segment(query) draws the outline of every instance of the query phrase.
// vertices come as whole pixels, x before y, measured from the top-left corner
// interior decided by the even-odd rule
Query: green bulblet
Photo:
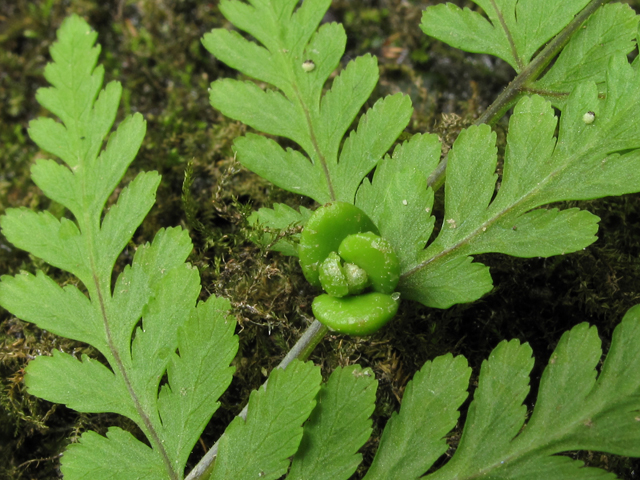
[[[345,238],[340,245],[338,252],[342,259],[356,265],[366,272],[373,290],[377,292],[389,294],[393,292],[399,281],[400,267],[398,259],[390,243],[383,238],[371,232],[365,232],[350,235]]]
[[[370,281],[366,271],[352,263],[345,263],[343,270],[346,277],[350,295],[355,295],[359,294],[370,285]]]
[[[309,282],[314,286],[321,287],[319,276],[319,268],[331,252],[337,252],[342,241],[349,235],[361,232],[369,232],[379,233],[374,224],[363,211],[354,205],[343,202],[333,202],[317,209],[307,222],[301,234],[298,252],[303,273]]]
[[[307,280],[314,285],[322,287],[327,293],[315,298],[312,305],[313,313],[319,321],[334,331],[352,335],[366,335],[374,333],[395,316],[399,303],[399,293],[393,293],[399,279],[400,265],[391,243],[379,236],[377,228],[363,211],[351,204],[335,202],[319,208],[311,217],[302,232],[298,251],[302,268]],[[361,293],[370,287],[374,292]]]
[[[319,268],[319,280],[323,289],[330,295],[336,297],[343,297],[349,294],[349,288],[347,278],[343,270],[340,258],[336,252],[331,252]]]
[[[343,297],[347,295],[353,295],[361,293],[364,289],[370,285],[367,273],[361,268],[354,264],[350,263],[342,264],[340,256],[335,252],[331,252],[321,265],[319,269],[319,278],[322,288],[330,295],[337,297]]]
[[[338,298],[325,294],[320,295],[313,300],[312,310],[316,318],[322,323],[334,331],[351,335],[368,335],[377,331],[396,315],[399,304],[399,294],[395,293],[391,295],[375,292],[371,292],[362,295]]]

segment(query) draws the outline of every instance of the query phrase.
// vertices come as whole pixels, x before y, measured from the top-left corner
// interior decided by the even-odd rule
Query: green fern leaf
[[[345,141],[340,157],[339,164],[330,166],[336,199],[350,203],[354,203],[355,194],[362,180],[368,172],[372,170],[402,132],[409,121],[412,111],[410,99],[399,93],[379,100],[366,114],[361,117],[358,127]],[[358,179],[357,184],[353,179]]]
[[[425,246],[433,230],[435,219],[432,215],[434,196],[433,191],[427,187],[427,175],[434,170],[440,159],[441,145],[436,135],[414,135],[410,140],[396,147],[392,157],[386,156],[376,168],[372,181],[365,179],[357,193],[356,203],[375,223],[383,237],[391,243],[402,267],[406,268]]]
[[[539,1],[533,0],[514,2],[508,0],[493,2],[485,0],[474,1],[488,14],[489,22],[479,13],[466,8],[462,10],[451,3],[429,7],[424,11],[421,27],[424,32],[456,47],[471,52],[492,54],[510,63],[518,73],[522,73],[536,52],[550,39],[561,31],[588,2],[579,0],[569,2],[552,0]],[[638,17],[628,5],[611,4],[600,7],[569,40],[554,63],[541,79],[537,78],[542,71],[537,72],[520,89],[519,96],[534,92],[545,97],[557,108],[564,109],[568,95],[578,84],[590,81],[597,83],[600,93],[605,93],[605,78],[610,57],[630,54],[635,47],[636,28],[638,24]]]
[[[467,387],[471,371],[464,358],[445,355],[425,364],[422,368],[407,385],[399,414],[394,413],[387,423],[380,441],[379,447],[373,462],[365,477],[365,480],[396,478],[414,479],[420,477],[449,448],[444,437],[456,425],[459,415],[457,410],[467,397]]]
[[[214,411],[221,405],[217,400],[228,387],[234,368],[229,366],[235,355],[238,347],[238,341],[234,333],[236,322],[225,315],[230,306],[226,299],[220,299],[212,296],[205,303],[200,303],[187,321],[178,329],[178,353],[173,352],[167,368],[167,373],[169,382],[161,387],[158,403],[158,407],[163,426],[163,436],[167,448],[180,465],[185,465],[192,450]]]
[[[310,363],[305,363],[295,360],[285,370],[276,369],[271,372],[267,386],[251,393],[246,420],[236,417],[227,428],[221,440],[215,466],[210,478],[214,480],[249,479],[276,479],[286,473],[289,463],[289,459],[297,450],[303,434],[302,425],[311,413],[316,403],[315,398],[320,388],[321,376],[319,368]]]
[[[35,213],[25,208],[8,210],[0,222],[4,236],[15,245],[76,276],[84,286],[66,285],[63,289],[41,271],[1,277],[0,304],[15,315],[51,332],[93,345],[104,357],[106,364],[84,356],[80,360],[69,354],[55,350],[51,356],[39,356],[26,367],[25,383],[30,393],[84,412],[115,412],[132,419],[146,436],[150,447],[122,430],[112,427],[106,437],[87,431],[63,456],[61,469],[66,478],[182,479],[189,453],[218,405],[217,399],[229,385],[233,369],[228,367],[237,349],[233,320],[226,318],[229,302],[213,298],[197,304],[200,291],[198,271],[184,262],[193,248],[188,233],[176,227],[159,231],[152,243],[137,247],[132,264],[126,267],[111,287],[114,263],[153,205],[160,178],[156,172],[140,173],[120,194],[116,203],[105,212],[105,205],[137,153],[145,133],[145,122],[138,113],[122,121],[102,152],[102,145],[114,122],[122,88],[116,81],[102,89],[103,68],[96,65],[99,48],[93,46],[97,36],[78,15],[65,19],[51,52],[54,61],[45,68],[45,76],[54,87],[38,90],[38,100],[61,118],[62,124],[49,119],[33,120],[29,132],[40,147],[59,156],[64,164],[51,160],[39,160],[32,168],[33,179],[45,193],[68,209],[75,219],[58,219],[49,213]],[[166,373],[167,383],[159,387]]]
[[[528,376],[533,364],[530,348],[515,341],[501,343],[483,364],[478,385],[458,448],[450,461],[438,471],[424,478],[437,480],[476,478],[480,475],[486,478],[533,479],[546,478],[563,479],[614,479],[615,475],[593,468],[583,468],[582,462],[554,455],[565,451],[592,450],[636,457],[640,455],[640,424],[637,413],[640,407],[638,374],[640,363],[637,346],[640,339],[640,305],[629,310],[614,333],[612,344],[599,376],[595,370],[602,354],[596,328],[581,323],[562,336],[541,379],[540,388],[531,419],[524,428],[526,408],[522,403],[528,392]]]
[[[632,9],[627,5],[617,3],[603,6],[594,13],[584,25],[571,38],[553,65],[544,76],[533,84],[533,88],[559,108],[563,108],[568,94],[579,84],[586,81],[591,81],[597,83],[600,94],[605,92],[605,78],[611,56],[628,55],[635,47],[636,29],[638,25],[638,17]]]
[[[65,464],[63,470],[65,478],[84,480],[110,480],[117,479],[156,480],[166,477],[166,470],[158,452],[150,448],[136,439],[128,432],[116,427],[111,427],[108,431],[106,437],[90,431],[83,434],[79,443],[70,444],[65,455]]]
[[[263,132],[293,140],[306,152],[306,156],[290,149],[284,150],[273,140],[251,134],[236,140],[234,146],[240,162],[248,168],[281,188],[310,197],[321,203],[338,200],[353,203],[356,190],[365,176],[371,171],[407,125],[412,112],[409,98],[397,94],[378,101],[361,119],[357,128],[346,140],[339,154],[340,145],[347,130],[372,91],[378,79],[376,59],[367,55],[352,62],[334,79],[330,89],[323,95],[323,86],[338,65],[345,48],[346,36],[341,24],[325,24],[315,31],[330,3],[325,0],[306,1],[293,13],[297,3],[286,0],[244,3],[236,1],[223,0],[220,5],[221,12],[236,26],[254,36],[264,47],[243,39],[236,33],[217,28],[203,37],[203,44],[217,58],[255,79],[272,85],[279,90],[264,90],[256,84],[229,79],[217,80],[211,84],[210,99],[212,106],[231,118],[237,119]]]
[[[588,4],[588,0],[566,0],[562,1],[550,0],[524,1],[516,2],[512,0],[474,0],[484,11],[488,18],[467,8],[463,10],[451,3],[429,7],[423,13],[421,28],[424,32],[457,48],[476,53],[488,53],[503,59],[519,72],[529,63],[535,52],[567,25],[579,11]]]
[[[317,404],[304,428],[304,434],[299,448],[294,457],[287,479],[344,480],[350,478],[362,460],[362,455],[356,453],[368,439],[372,430],[370,416],[374,411],[377,382],[371,370],[361,368],[358,364],[334,370],[327,383],[322,386],[317,398]]]
[[[300,207],[298,211],[284,204],[274,204],[273,208],[262,208],[250,215],[248,219],[249,223],[258,229],[262,228],[266,230],[261,237],[260,242],[263,246],[271,246],[271,250],[278,251],[286,255],[293,256],[298,256],[297,247],[300,235],[296,233],[279,238],[281,232],[290,228],[297,227],[303,227],[313,212],[305,207]]]
[[[500,343],[483,363],[478,388],[474,395],[474,400],[469,408],[462,437],[456,451],[458,459],[450,461],[451,467],[466,474],[470,471],[478,472],[480,465],[499,465],[503,461],[511,439],[517,435],[524,423],[527,410],[523,403],[529,391],[529,374],[533,365],[532,351],[528,345],[521,345],[518,340]]]
[[[438,236],[401,274],[400,289],[404,296],[434,307],[446,308],[454,303],[470,301],[471,294],[450,288],[437,289],[443,279],[454,280],[456,267],[458,278],[467,277],[475,295],[491,288],[490,277],[473,270],[470,255],[491,252],[498,252],[522,257],[551,256],[577,251],[594,242],[598,218],[588,212],[576,210],[533,210],[546,204],[559,201],[589,199],[640,191],[640,171],[637,167],[640,160],[640,121],[635,104],[623,99],[640,96],[640,77],[624,57],[613,57],[609,63],[606,99],[600,100],[595,83],[580,84],[570,96],[561,117],[558,139],[553,138],[558,122],[549,103],[537,95],[521,99],[511,117],[501,185],[494,199],[496,158],[495,137],[488,126],[472,127],[461,133],[450,152],[445,191],[445,210],[443,226]],[[596,122],[587,125],[582,118],[589,111],[596,112]],[[455,262],[454,258],[463,256],[468,260]]]

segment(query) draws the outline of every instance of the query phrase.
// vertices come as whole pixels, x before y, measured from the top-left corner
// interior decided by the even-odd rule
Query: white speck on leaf
[[[590,112],[585,113],[582,118],[583,122],[588,125],[593,123],[595,120],[595,113],[592,111],[588,111]]]

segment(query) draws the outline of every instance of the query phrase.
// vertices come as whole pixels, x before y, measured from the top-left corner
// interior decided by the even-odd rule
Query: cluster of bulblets
[[[375,332],[395,316],[399,305],[400,294],[394,291],[399,281],[400,268],[398,259],[390,243],[379,235],[378,229],[367,215],[356,206],[343,202],[331,202],[316,210],[303,229],[298,252],[303,273],[310,283],[323,289],[326,293],[315,298],[312,305],[313,314],[323,324],[335,331],[352,335],[367,335]]]

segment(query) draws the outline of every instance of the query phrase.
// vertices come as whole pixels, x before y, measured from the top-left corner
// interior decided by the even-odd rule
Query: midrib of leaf
[[[81,172],[81,183],[83,207],[83,217],[78,219],[78,224],[86,239],[85,247],[89,255],[95,292],[91,292],[91,287],[87,286],[91,298],[97,298],[99,305],[108,346],[113,356],[113,360],[121,375],[136,409],[145,426],[151,442],[160,454],[171,479],[179,480],[180,476],[173,470],[172,463],[162,442],[151,420],[143,408],[131,381],[119,351],[113,340],[105,299],[111,294],[108,280],[111,272],[102,272],[98,271],[96,259],[100,256],[95,240],[100,227],[99,219],[93,219],[86,202],[87,183],[86,181],[87,169],[83,168]],[[77,138],[80,138],[77,126],[78,120],[74,119],[74,132]],[[88,159],[78,156],[79,164],[84,163],[85,168]]]
[[[440,252],[399,275],[401,279],[409,277],[425,268],[430,264],[448,255],[456,252],[460,248],[466,245],[478,235],[486,232],[481,229],[485,228],[487,229],[492,225],[498,221],[503,216],[510,212],[527,198],[530,195],[528,195],[499,212],[488,220],[481,224],[458,242]]]
[[[487,232],[490,227],[519,206],[523,204],[536,195],[552,180],[572,165],[578,159],[587,156],[597,148],[588,148],[575,154],[572,159],[564,163],[545,177],[525,194],[505,208],[499,211],[468,234],[456,243],[413,267],[399,276],[402,279],[409,277],[425,268],[430,264],[450,254],[454,253],[459,249],[467,245],[477,236]],[[549,202],[537,202],[538,206]],[[536,208],[536,205],[532,205],[530,209]],[[491,209],[491,204],[486,208]]]
[[[512,54],[520,70],[524,69],[524,65],[518,54],[516,46],[511,33],[509,29],[504,20],[502,13],[498,7],[495,0],[490,0],[493,8],[494,9],[499,20],[502,28],[506,34],[511,50]]]
[[[563,92],[544,89],[532,87],[526,85],[521,88],[521,91],[531,95],[535,95],[535,94],[549,98],[549,97],[554,98],[565,98],[569,96],[570,92]],[[599,94],[599,98],[604,98],[604,94]]]
[[[311,141],[322,167],[324,175],[325,175],[330,195],[332,201],[336,200],[335,193],[326,159],[318,144],[310,113],[305,102],[304,102],[296,84],[292,81],[292,86],[304,112]]]
[[[95,294],[91,298],[97,298],[99,304],[108,346],[113,356],[113,360],[121,375],[136,409],[146,428],[150,440],[159,453],[163,461],[171,479],[179,480],[180,476],[172,469],[172,463],[162,442],[151,420],[142,407],[140,400],[133,386],[119,351],[113,340],[107,311],[105,298],[108,298],[110,288],[106,283],[106,279],[109,275],[101,275],[96,266],[97,248],[94,248],[94,241],[96,233],[94,228],[89,227],[85,231],[87,238],[87,250],[89,251],[92,273],[95,289]],[[86,185],[83,174],[82,188],[84,193]]]
[[[99,255],[95,239],[100,228],[98,219],[93,219],[85,202],[87,197],[86,166],[88,159],[83,156],[81,151],[77,158],[78,164],[83,166],[80,179],[82,192],[83,208],[84,213],[82,218],[78,218],[79,227],[86,237],[86,242],[85,246],[89,255],[95,291],[91,292],[90,285],[88,287],[91,298],[97,298],[99,305],[108,346],[113,356],[113,360],[121,375],[137,411],[144,424],[152,442],[159,452],[171,479],[179,480],[179,475],[172,469],[172,463],[162,442],[150,418],[144,410],[132,384],[118,349],[114,343],[107,312],[104,292],[109,292],[110,288],[107,281],[110,272],[98,272],[96,259]],[[83,136],[79,133],[77,114],[81,117],[89,106],[85,106],[81,111],[77,111],[68,117],[73,118],[73,135],[79,139]],[[80,76],[74,75],[69,88],[76,92],[81,85],[74,80]],[[68,63],[69,68],[78,62]],[[77,146],[83,145],[81,141]]]
[[[298,88],[293,71],[292,58],[288,62],[289,68],[287,74],[289,78],[289,82],[296,96],[296,98],[304,113],[310,138],[316,154],[320,163],[328,185],[330,196],[332,201],[336,200],[335,193],[325,155],[321,150],[318,144],[310,111]],[[271,23],[277,27],[280,27],[281,23],[277,17],[273,8],[273,3],[269,3],[269,11],[271,18]],[[282,43],[282,36],[278,36],[278,40],[279,52],[287,50],[287,46]]]
[[[64,85],[75,93],[80,89],[82,82],[82,75],[77,75],[73,67],[79,62],[75,60],[77,58],[78,46],[72,45],[73,51],[72,60],[65,59],[68,71],[74,72],[70,84],[66,84]],[[68,119],[73,121],[72,125],[65,124],[66,128],[71,130],[76,139],[82,137],[79,132],[78,123],[76,117],[77,107],[76,103],[78,96],[74,94],[72,103],[73,109],[71,113],[64,105],[63,107],[67,115]],[[81,163],[85,159],[76,153],[76,166],[71,166],[73,172],[76,173],[77,168]],[[84,195],[85,190],[83,181],[82,185],[83,193],[83,202],[86,197]],[[86,108],[87,107],[83,105],[83,110],[78,113],[80,117]]]

